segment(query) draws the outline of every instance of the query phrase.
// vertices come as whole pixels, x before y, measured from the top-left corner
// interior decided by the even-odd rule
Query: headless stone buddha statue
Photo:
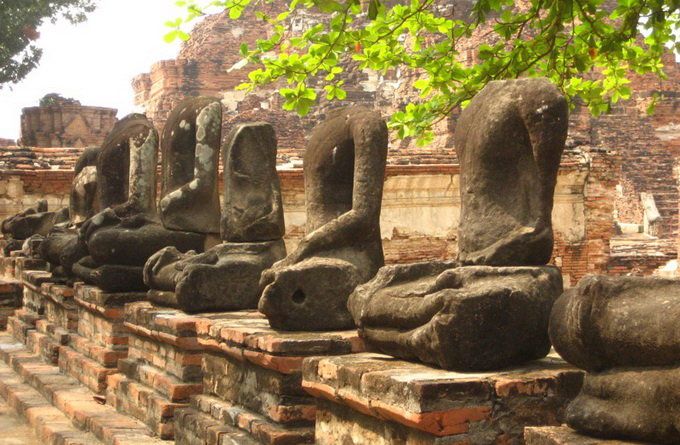
[[[84,224],[80,232],[87,244],[89,255],[74,266],[74,272],[88,283],[96,285],[108,292],[144,290],[143,265],[156,252],[167,246],[174,246],[182,252],[191,250],[202,251],[210,234],[219,230],[219,217],[213,217],[214,209],[219,207],[215,166],[217,162],[221,130],[221,105],[218,99],[200,97],[184,100],[171,113],[164,129],[162,142],[163,162],[163,197],[160,201],[160,222],[156,208],[157,135],[150,122],[145,122],[138,137],[121,140],[122,147],[129,141],[129,157],[130,161],[128,198],[125,203],[103,211]]]
[[[88,253],[83,242],[79,242],[78,229],[84,222],[100,210],[97,206],[97,178],[96,165],[101,148],[86,148],[77,161],[74,170],[75,175],[72,184],[69,201],[69,221],[53,226],[40,246],[40,256],[49,263],[53,281],[60,279],[67,281],[72,277],[71,266]]]
[[[461,165],[460,188],[462,206],[459,233],[459,260],[388,266],[381,269],[373,280],[358,287],[350,297],[348,306],[363,338],[379,350],[398,357],[417,360],[460,371],[478,371],[502,368],[545,356],[550,348],[547,328],[551,306],[562,291],[562,276],[557,268],[544,266],[550,258],[552,247],[551,215],[557,172],[567,133],[568,104],[557,88],[544,78],[490,82],[460,115],[456,130],[456,148]]]
[[[201,254],[191,252],[183,254],[174,247],[168,247],[154,254],[145,265],[145,282],[150,288],[149,301],[178,308],[190,313],[246,309],[256,309],[261,292],[259,282],[261,273],[275,262],[285,257],[286,252],[283,237],[285,229],[279,179],[276,170],[276,139],[273,127],[266,123],[240,124],[232,131],[223,147],[225,202],[222,218],[221,231],[223,242]]]
[[[326,121],[314,128],[304,156],[304,171],[307,218],[306,234],[295,251],[263,273],[261,282],[264,288],[258,309],[266,315],[273,328],[288,330],[334,330],[352,328],[353,322],[346,306],[348,296],[357,285],[370,279],[384,263],[379,223],[387,150],[387,126],[378,112],[360,107],[348,107],[330,112]]]
[[[581,280],[576,287],[566,290],[553,307],[550,322],[550,337],[557,352],[570,363],[587,371],[580,393],[565,410],[566,424],[580,432],[597,437],[668,444],[680,444],[680,280],[651,277],[590,276]]]
[[[68,208],[64,208],[57,211],[48,211],[48,204],[46,200],[39,200],[36,204],[2,221],[0,225],[0,230],[7,242],[3,248],[3,253],[8,256],[10,252],[17,250],[21,250],[23,245],[26,240],[35,235],[42,237],[46,236],[54,225],[68,220]]]

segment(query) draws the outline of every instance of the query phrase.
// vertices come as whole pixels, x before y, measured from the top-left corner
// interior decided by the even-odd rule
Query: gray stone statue
[[[0,231],[7,242],[3,248],[3,253],[7,256],[11,252],[17,250],[21,250],[25,241],[35,235],[46,236],[54,225],[62,223],[68,220],[68,208],[64,208],[57,211],[48,211],[48,204],[46,200],[39,200],[36,204],[12,216],[7,218],[0,223]]]
[[[210,234],[219,229],[219,219],[213,218],[214,208],[218,208],[216,168],[221,134],[221,105],[218,99],[201,97],[184,100],[172,112],[164,128],[162,145],[163,157],[163,197],[160,202],[160,224],[156,206],[157,135],[151,124],[145,117],[139,123],[130,123],[129,135],[122,134],[116,152],[124,153],[129,147],[129,173],[126,203],[103,211],[85,223],[81,229],[81,237],[86,240],[89,255],[74,266],[74,272],[86,282],[96,285],[108,292],[146,290],[143,280],[143,265],[154,253],[170,245],[184,252],[191,250],[203,251]],[[120,189],[112,182],[101,186],[104,194]],[[105,157],[104,151],[100,157],[100,164]]]
[[[383,267],[373,280],[356,288],[347,303],[361,334],[371,345],[393,356],[418,360],[448,369],[470,371],[498,369],[545,356],[551,348],[547,331],[550,311],[554,300],[562,293],[562,279],[558,268],[543,266],[549,260],[552,248],[551,214],[556,176],[567,133],[568,113],[566,101],[557,88],[543,78],[491,82],[475,97],[461,115],[456,128],[456,147],[461,163],[461,220],[459,230],[460,251],[458,261],[444,261]]]
[[[68,282],[73,278],[71,269],[74,263],[87,255],[87,249],[85,244],[79,241],[78,228],[87,220],[99,211],[97,195],[97,160],[102,148],[97,147],[85,149],[77,161],[75,167],[75,173],[70,194],[69,207],[69,221],[64,223],[53,226],[40,247],[40,256],[49,263],[53,281],[63,280]]]
[[[270,267],[277,261],[285,257],[286,252],[283,237],[285,230],[279,178],[276,169],[276,139],[273,127],[266,123],[239,124],[229,135],[223,149],[225,200],[221,229],[223,242],[201,254],[190,252],[183,254],[174,247],[167,247],[153,255],[145,265],[144,278],[150,288],[149,299],[156,303],[179,308],[189,313],[246,309],[256,309],[261,292],[259,282],[262,271]]]
[[[387,150],[387,127],[379,113],[362,107],[352,107],[332,111],[325,122],[316,127],[313,131],[304,156],[304,170],[307,217],[307,233],[295,251],[263,273],[261,285],[265,286],[259,305],[260,311],[266,315],[272,327],[287,330],[333,330],[350,328],[354,325],[346,306],[348,296],[356,286],[369,280],[384,263],[379,223]]]
[[[590,276],[581,280],[576,287],[568,290],[558,299],[553,308],[550,321],[550,337],[557,352],[570,363],[588,371],[580,393],[567,408],[565,416],[568,425],[581,432],[603,438],[628,439],[654,443],[673,444],[680,443],[680,322],[680,280],[645,277],[620,277]]]

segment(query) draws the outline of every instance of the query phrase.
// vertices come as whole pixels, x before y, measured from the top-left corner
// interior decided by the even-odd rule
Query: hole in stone
[[[302,290],[298,289],[293,293],[292,297],[292,301],[297,304],[301,304],[305,302],[306,296]]]

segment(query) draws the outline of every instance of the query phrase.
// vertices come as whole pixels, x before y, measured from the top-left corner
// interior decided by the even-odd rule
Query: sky
[[[0,138],[18,139],[20,135],[20,116],[22,107],[37,106],[40,98],[49,93],[56,93],[79,100],[84,105],[118,108],[118,118],[138,110],[133,103],[132,77],[148,71],[155,61],[175,58],[179,50],[180,42],[167,43],[162,39],[168,28],[163,24],[182,15],[174,0],[99,0],[97,9],[89,15],[87,21],[75,26],[62,19],[54,24],[48,22],[39,27],[40,37],[36,42],[43,50],[43,56],[37,68],[18,84],[0,89]]]

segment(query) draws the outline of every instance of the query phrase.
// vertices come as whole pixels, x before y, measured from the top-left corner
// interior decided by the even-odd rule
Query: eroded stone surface
[[[97,206],[97,174],[96,165],[101,148],[87,148],[83,152],[76,163],[75,174],[70,195],[69,208],[69,222],[54,226],[46,236],[40,247],[40,256],[48,262],[54,278],[63,277],[67,279],[72,276],[72,267],[75,262],[87,255],[87,247],[78,236],[78,227],[100,210]]]
[[[163,224],[167,229],[205,233],[219,233],[219,200],[217,178],[221,136],[222,109],[219,99],[208,97],[195,97],[186,99],[178,104],[173,110],[164,128],[161,145],[163,159],[162,198],[160,202],[160,211]]]
[[[461,114],[456,127],[456,148],[461,165],[461,217],[458,235],[460,261],[465,264],[486,264],[498,266],[529,265],[542,265],[547,263],[552,252],[553,240],[551,217],[554,190],[561,156],[568,130],[568,112],[566,100],[555,86],[546,79],[533,78],[490,82],[471,102]]]
[[[330,112],[328,119],[314,129],[305,153],[305,192],[307,215],[307,233],[296,250],[263,274],[261,284],[266,286],[258,307],[267,317],[274,328],[289,330],[322,330],[347,329],[354,325],[346,306],[347,298],[355,286],[370,279],[384,263],[379,221],[387,150],[387,127],[378,112],[359,107],[351,107]]]
[[[544,357],[551,348],[547,332],[550,311],[554,301],[562,291],[562,280],[559,270],[553,267],[505,267],[475,266],[455,267],[455,262],[434,262],[383,267],[374,279],[358,287],[350,297],[348,305],[362,336],[373,346],[391,355],[408,359],[415,359],[445,368],[465,371],[497,369]]]
[[[4,255],[8,256],[11,252],[22,248],[23,241],[34,235],[46,236],[54,225],[68,220],[68,209],[66,208],[56,211],[48,211],[48,205],[46,200],[40,200],[35,205],[16,214],[2,221],[0,225],[0,230],[7,241],[3,248]]]
[[[623,277],[589,276],[580,281],[576,287],[569,289],[557,300],[551,314],[550,335],[556,350],[569,362],[587,371],[597,371],[623,366],[658,366],[680,364],[680,332],[677,327],[680,316],[680,280],[645,277]]]
[[[567,424],[583,433],[598,437],[637,440],[668,444],[680,443],[680,337],[678,329],[678,320],[680,316],[680,281],[660,278],[591,276],[585,278],[574,288],[568,290],[558,299],[551,314],[550,335],[556,350],[568,361],[589,371],[580,394],[570,405],[567,412]]]
[[[157,303],[181,308],[188,312],[217,311],[256,308],[261,292],[259,284],[261,272],[284,257],[286,252],[282,237],[285,231],[280,186],[276,168],[276,138],[272,126],[264,123],[238,125],[228,138],[224,147],[225,205],[221,231],[224,242],[200,255],[193,252],[183,254],[174,247],[168,247],[154,254],[145,265],[145,281],[152,289],[148,298]]]
[[[619,368],[599,373],[587,373],[580,393],[569,405],[566,412],[566,421],[569,426],[583,433],[603,438],[612,439],[636,440],[662,444],[680,444],[680,367],[676,365],[671,367],[645,368]]]

